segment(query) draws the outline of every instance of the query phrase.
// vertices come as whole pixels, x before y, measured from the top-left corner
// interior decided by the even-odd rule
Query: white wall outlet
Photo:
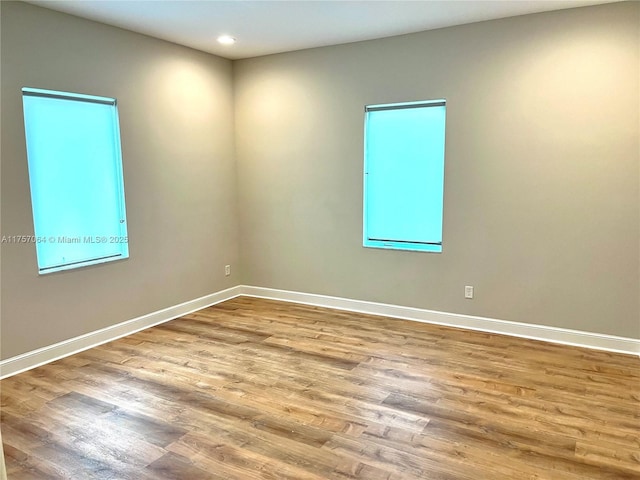
[[[464,295],[466,299],[473,299],[474,295],[474,287],[472,286],[465,286]]]
[[[230,276],[231,274],[231,267],[230,265],[226,265],[225,268],[225,276]]]

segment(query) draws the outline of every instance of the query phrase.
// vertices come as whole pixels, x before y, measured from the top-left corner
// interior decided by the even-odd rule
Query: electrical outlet
[[[226,265],[225,268],[225,276],[230,276],[231,274],[231,267],[230,265]]]
[[[466,299],[473,299],[474,295],[474,287],[472,286],[465,286],[464,294]]]

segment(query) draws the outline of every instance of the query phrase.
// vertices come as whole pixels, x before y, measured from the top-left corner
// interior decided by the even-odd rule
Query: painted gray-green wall
[[[1,215],[3,236],[33,233],[20,92],[23,85],[117,97],[119,101],[131,258],[124,261],[38,277],[34,245],[1,245],[1,359],[17,355],[242,283],[640,338],[640,240],[639,45],[640,3],[630,2],[500,20],[385,39],[233,62],[138,34],[21,3],[2,2],[1,47]],[[362,110],[365,104],[443,98],[448,99],[444,247],[442,255],[362,249]],[[476,299],[463,300],[463,285],[475,285]],[[233,277],[223,277],[224,264],[233,264]]]
[[[639,284],[639,49],[640,3],[627,2],[497,20],[397,37],[236,61],[234,65],[236,129],[236,153],[238,162],[241,257],[244,284],[315,293],[631,337],[640,339]],[[363,108],[366,104],[447,98],[444,236],[442,255],[362,248]],[[475,300],[463,299],[464,285],[475,285]]]
[[[2,158],[1,175],[2,235],[33,234],[20,88],[27,86],[116,97],[119,107],[130,252],[130,259],[39,277],[33,245],[2,244],[1,337],[2,358],[7,358],[234,286],[235,277],[224,278],[224,264],[238,264],[236,185],[233,133],[232,62],[163,41],[23,3],[3,2],[1,33]]]

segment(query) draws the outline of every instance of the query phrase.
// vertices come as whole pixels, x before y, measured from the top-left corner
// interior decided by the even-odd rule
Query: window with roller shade
[[[442,252],[445,128],[446,102],[442,100],[431,101],[365,106],[364,224],[364,236],[363,245],[367,247],[436,252]]]
[[[26,143],[34,227],[34,236],[39,273],[43,274],[126,258],[129,256],[117,101],[111,98],[30,88],[22,88]]]

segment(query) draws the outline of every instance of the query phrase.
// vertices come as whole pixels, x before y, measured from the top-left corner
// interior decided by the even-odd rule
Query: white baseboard
[[[240,295],[284,301],[390,317],[506,335],[549,342],[626,354],[640,355],[640,339],[635,339],[554,327],[500,320],[489,318],[457,314],[343,298],[250,286],[240,286]]]
[[[241,287],[237,286],[211,294],[142,316],[111,326],[13,357],[0,362],[0,379],[8,377],[67,356],[74,354],[168,321],[218,303],[237,297],[240,293]]]
[[[246,296],[332,308],[340,310],[383,316],[525,338],[627,354],[640,355],[640,339],[627,338],[540,325],[529,324],[458,314],[321,295],[250,286],[237,286],[211,294],[83,335],[4,360],[0,362],[0,379],[8,377],[39,366],[134,333],[224,301],[240,296]]]

